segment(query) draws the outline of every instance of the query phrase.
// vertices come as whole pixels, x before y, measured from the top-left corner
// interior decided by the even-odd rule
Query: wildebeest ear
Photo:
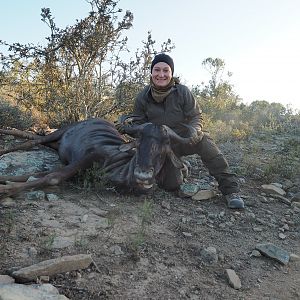
[[[134,141],[120,145],[119,148],[119,149],[121,152],[125,152],[130,150],[134,148],[136,148],[137,144],[135,140]]]
[[[175,155],[171,148],[169,150],[168,148],[167,154],[173,164],[176,168],[181,169],[185,168],[185,166],[181,160]]]

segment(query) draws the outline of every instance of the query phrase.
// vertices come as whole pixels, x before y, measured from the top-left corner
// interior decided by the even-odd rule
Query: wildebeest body
[[[25,150],[39,144],[48,145],[54,148],[59,152],[60,159],[67,165],[59,170],[45,174],[36,174],[38,178],[34,181],[18,183],[12,183],[0,186],[0,193],[7,195],[11,195],[25,189],[58,184],[62,181],[73,176],[80,170],[87,169],[96,161],[102,168],[107,178],[114,184],[129,189],[147,190],[151,188],[156,180],[162,172],[161,171],[164,166],[166,158],[175,166],[174,170],[179,172],[178,180],[173,187],[179,186],[182,181],[181,171],[186,168],[181,160],[176,157],[171,148],[170,141],[170,136],[180,142],[188,143],[190,139],[180,137],[169,128],[163,125],[157,125],[151,123],[126,127],[128,132],[139,136],[136,140],[126,145],[126,141],[113,124],[103,119],[96,118],[83,121],[72,124],[58,130],[46,136],[40,137],[28,133],[15,130],[8,130],[0,129],[0,133],[13,135],[26,138],[30,140],[9,150],[1,150],[0,154],[6,153],[17,150]],[[7,180],[13,181],[17,178],[8,178],[5,176],[0,176],[0,181],[4,182]],[[27,179],[31,174],[27,176],[23,176],[22,180]]]

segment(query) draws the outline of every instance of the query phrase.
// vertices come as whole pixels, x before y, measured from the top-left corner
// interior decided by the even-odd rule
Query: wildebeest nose
[[[135,177],[139,179],[140,180],[147,180],[152,178],[154,173],[154,168],[150,168],[146,170],[142,170],[139,166],[137,166],[134,171],[134,173]]]

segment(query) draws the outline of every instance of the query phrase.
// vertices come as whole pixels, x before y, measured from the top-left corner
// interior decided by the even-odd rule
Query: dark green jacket
[[[182,136],[189,136],[187,128],[180,124],[184,123],[193,127],[198,131],[201,131],[202,127],[202,120],[201,111],[190,90],[185,86],[181,84],[175,84],[170,93],[163,102],[159,103],[154,100],[151,94],[150,85],[146,86],[138,95],[135,101],[134,113],[144,118],[141,123],[150,122],[161,125],[166,125],[173,129],[177,133]]]

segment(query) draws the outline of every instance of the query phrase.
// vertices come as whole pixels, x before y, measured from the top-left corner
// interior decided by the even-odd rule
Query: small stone
[[[279,183],[271,183],[271,185],[273,185],[279,188],[283,188],[283,185]]]
[[[11,284],[15,282],[15,279],[7,275],[0,275],[0,285],[3,284]]]
[[[255,214],[252,212],[248,212],[245,214],[245,218],[246,217],[250,219],[255,219]]]
[[[273,184],[264,184],[266,185],[261,185],[261,186],[264,191],[265,192],[271,194],[277,194],[283,196],[287,193],[281,188]]]
[[[241,281],[240,279],[234,270],[230,269],[226,269],[226,275],[227,275],[230,286],[231,286],[235,289],[240,289],[241,287]]]
[[[294,194],[291,200],[293,202],[300,202],[300,192],[299,192],[295,194]]]
[[[300,256],[299,256],[295,254],[291,253],[290,256],[290,261],[300,261]]]
[[[59,199],[60,198],[56,195],[52,193],[48,193],[50,194],[46,194],[46,199],[51,202],[52,201],[58,201]]]
[[[206,223],[207,221],[207,217],[203,214],[202,214],[198,216],[196,220],[196,224],[198,225],[202,225]]]
[[[253,227],[253,231],[258,232],[262,232],[263,230],[263,228],[259,227]]]
[[[26,195],[26,200],[30,200],[28,201],[34,200],[38,200],[40,201],[45,200],[45,192],[41,191],[34,191],[30,192],[27,192]]]
[[[192,197],[193,200],[197,200],[198,201],[203,200],[207,200],[212,198],[216,196],[216,191],[212,190],[202,190],[198,191],[196,194],[195,193]]]
[[[28,255],[33,258],[37,256],[38,252],[36,248],[34,247],[29,247],[28,250]]]
[[[293,211],[296,213],[300,213],[300,207],[294,206],[293,207]],[[292,203],[297,203],[295,202],[294,202]]]
[[[209,246],[211,247],[204,248],[206,249],[201,250],[200,254],[203,262],[210,265],[218,262],[218,258],[217,251],[215,247]]]
[[[221,211],[219,214],[219,218],[223,218],[225,215],[225,211]]]
[[[284,226],[282,228],[287,231],[289,230],[289,228],[288,224],[284,224]]]
[[[31,182],[36,180],[39,179],[33,176],[30,176],[27,180],[27,182]]]
[[[122,255],[125,253],[123,252],[121,247],[118,245],[114,245],[110,247],[110,251],[114,253],[113,254],[117,256]]]
[[[108,215],[108,211],[107,210],[103,210],[98,208],[91,208],[90,211],[91,212],[96,215],[98,216],[105,217]]]
[[[86,223],[88,219],[88,214],[86,214],[81,217],[81,221],[82,223]]]
[[[39,278],[41,282],[49,282],[50,281],[50,277],[49,276],[41,275],[43,276],[39,276],[41,277]]]
[[[197,193],[199,189],[199,186],[195,184],[185,183],[180,185],[180,195],[184,197],[190,197]]]
[[[192,234],[188,232],[182,232],[182,234],[186,237],[192,237]]]
[[[5,198],[0,199],[0,206],[5,207],[3,208],[15,207],[17,204],[13,199],[9,197],[5,197]]]
[[[271,243],[265,243],[261,244],[257,244],[255,248],[259,251],[264,255],[268,257],[272,258],[281,263],[285,265],[288,264],[290,256],[288,252],[282,249]]]
[[[268,199],[264,196],[260,196],[259,199],[262,203],[268,203]]]
[[[161,204],[162,208],[164,208],[168,210],[172,209],[171,208],[170,202],[165,200],[163,200]]]
[[[278,233],[280,234],[278,235],[280,239],[285,239],[286,237],[286,235],[282,233]]]
[[[44,300],[48,299],[55,300],[64,300],[70,299],[63,295],[60,295],[58,290],[52,285],[47,283],[48,284],[26,285],[18,284],[12,283],[14,284],[8,284],[0,285],[0,291],[1,299],[6,300],[10,300],[12,299],[17,300],[24,299],[39,300],[43,299]]]
[[[292,202],[292,207],[295,208],[295,207],[300,208],[300,202]]]
[[[84,269],[88,267],[92,263],[92,259],[90,255],[82,254],[70,256],[64,256],[59,258],[43,261],[37,264],[26,267],[13,272],[12,276],[17,279],[21,282],[26,282],[34,280],[38,277],[43,276],[51,276],[55,274],[69,272],[73,270]]]
[[[263,255],[257,250],[253,250],[250,255],[250,257],[260,257]]]

